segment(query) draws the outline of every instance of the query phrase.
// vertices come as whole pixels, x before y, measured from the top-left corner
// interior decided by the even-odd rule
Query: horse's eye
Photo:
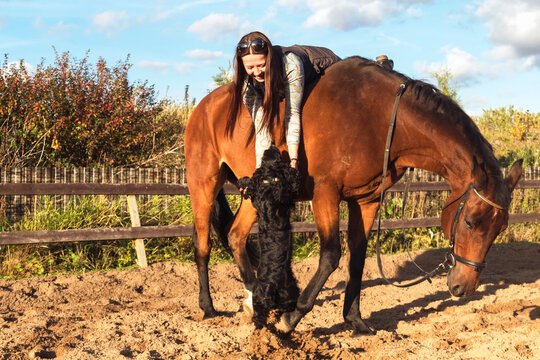
[[[465,226],[469,229],[472,229],[474,226],[471,220],[467,219],[465,219],[464,222],[465,222]]]

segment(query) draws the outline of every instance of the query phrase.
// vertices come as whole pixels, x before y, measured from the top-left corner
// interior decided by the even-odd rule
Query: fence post
[[[130,216],[133,227],[141,227],[138,209],[135,195],[127,195],[127,199]],[[147,261],[145,252],[144,241],[143,239],[135,239],[134,243],[137,255],[137,262],[139,267],[143,268],[147,267]]]

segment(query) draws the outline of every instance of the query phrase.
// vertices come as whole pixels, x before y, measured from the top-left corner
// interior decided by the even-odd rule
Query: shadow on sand
[[[483,289],[465,297],[459,298],[452,297],[446,286],[435,293],[427,295],[404,304],[400,304],[393,307],[373,312],[370,317],[365,319],[367,323],[375,329],[391,331],[395,331],[400,321],[414,321],[444,310],[449,307],[463,305],[494,293],[498,290],[506,288],[513,284],[528,284],[536,282],[540,277],[540,267],[537,262],[540,257],[540,243],[510,243],[508,244],[498,244],[493,246],[487,256],[487,267],[482,273],[480,283],[484,285]],[[426,271],[430,271],[439,264],[448,250],[443,249],[425,251],[413,256],[414,260]],[[388,276],[390,280],[401,282],[407,282],[420,277],[419,271],[413,263],[409,261],[398,266],[395,272],[395,276]],[[341,332],[350,329],[346,324],[341,323],[325,329],[321,328],[314,329],[314,334],[322,336]],[[377,278],[377,279],[363,281],[363,289],[385,284],[384,280]],[[540,318],[540,308],[535,308],[530,313],[531,320]],[[318,300],[317,305],[327,300],[336,300],[336,295],[334,294]],[[341,281],[333,288],[345,291],[345,281]],[[423,308],[411,314],[407,314],[411,308]],[[433,303],[440,303],[436,306],[432,306]]]

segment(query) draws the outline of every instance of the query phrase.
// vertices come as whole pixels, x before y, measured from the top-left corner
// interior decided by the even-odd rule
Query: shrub
[[[512,105],[507,108],[493,109],[485,110],[482,116],[474,118],[481,131],[494,148],[496,157],[502,167],[508,167],[516,160],[521,158],[524,159],[524,166],[535,167],[540,166],[540,113],[532,113],[528,111],[519,110],[515,110]]]
[[[0,70],[0,133],[5,140],[0,143],[0,166],[95,166],[102,165],[115,166],[140,163],[157,156],[166,146],[170,146],[171,129],[182,125],[169,116],[165,122],[160,114],[166,104],[156,100],[154,88],[145,82],[130,84],[128,80],[128,72],[131,66],[127,59],[110,68],[101,57],[94,68],[88,62],[88,52],[82,60],[71,59],[68,51],[61,55],[57,54],[54,65],[46,66],[42,63],[32,72],[22,60],[17,64],[9,64],[7,54]]]

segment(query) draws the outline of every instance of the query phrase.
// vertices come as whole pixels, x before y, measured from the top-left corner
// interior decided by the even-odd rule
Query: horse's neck
[[[463,132],[455,129],[449,131],[450,126],[442,122],[424,122],[415,127],[419,133],[412,135],[417,139],[424,138],[430,133],[442,134],[439,139],[432,139],[423,143],[424,148],[422,148],[423,155],[418,155],[418,149],[413,149],[409,152],[414,155],[407,155],[407,151],[404,151],[404,159],[409,158],[411,162],[409,166],[419,168],[436,173],[447,180],[453,190],[466,188],[473,181],[472,172],[473,158],[475,157],[479,162],[483,162],[494,171],[500,171],[494,168],[492,156],[482,141],[475,142],[472,146]],[[422,128],[428,125],[431,129]],[[441,129],[433,129],[434,125]]]

